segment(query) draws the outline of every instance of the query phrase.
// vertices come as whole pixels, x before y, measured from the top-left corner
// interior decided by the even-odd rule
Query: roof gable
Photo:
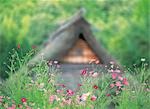
[[[50,36],[48,43],[48,45],[39,52],[33,59],[29,61],[29,65],[35,64],[41,60],[41,54],[43,54],[44,59],[48,60],[52,59],[59,60],[73,47],[79,38],[79,34],[83,34],[83,36],[86,41],[93,51],[98,57],[101,61],[102,64],[107,64],[111,61],[114,61],[114,59],[109,55],[108,54],[101,45],[101,44],[98,43],[94,37],[90,28],[90,24],[83,18],[83,10],[81,10],[78,12],[70,19],[65,23],[62,25],[51,35]]]

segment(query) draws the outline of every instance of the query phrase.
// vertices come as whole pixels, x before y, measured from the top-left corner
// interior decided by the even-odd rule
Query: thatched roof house
[[[111,61],[115,61],[114,60],[106,51],[99,42],[97,42],[93,35],[91,30],[90,28],[90,24],[86,21],[84,17],[83,18],[84,11],[85,10],[81,9],[70,19],[65,23],[58,28],[50,37],[48,43],[48,45],[39,52],[29,63],[29,65],[32,65],[40,61],[41,59],[41,55],[43,55],[43,58],[47,60],[57,60],[63,63],[87,64],[91,59],[98,59],[100,62],[100,64],[107,64]]]

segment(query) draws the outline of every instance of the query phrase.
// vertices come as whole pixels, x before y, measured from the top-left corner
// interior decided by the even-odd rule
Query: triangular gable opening
[[[91,60],[96,59],[94,60],[98,60],[100,61],[89,45],[85,39],[82,33],[80,33],[78,37],[79,37],[75,44],[62,59],[61,62],[61,63],[65,63],[80,64],[88,64]]]

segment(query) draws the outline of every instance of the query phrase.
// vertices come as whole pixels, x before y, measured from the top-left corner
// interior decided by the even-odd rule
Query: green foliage
[[[32,0],[0,0],[0,13],[1,11],[0,18],[0,54],[1,52],[0,59],[1,57],[0,64],[0,74],[2,77],[6,77],[5,70],[8,69],[2,66],[5,61],[8,65],[7,57],[9,57],[8,53],[12,48],[16,48],[19,43],[23,49],[30,49],[32,45],[36,45],[40,48],[41,42],[47,42],[48,34],[55,30],[55,28],[62,24],[66,20],[81,7],[85,8],[87,12],[85,16],[88,21],[92,24],[92,29],[98,41],[102,43],[106,49],[124,65],[131,66],[135,63],[139,64],[137,60],[138,60],[142,57],[146,58],[149,62],[150,59],[148,51],[149,42],[148,37],[148,19],[148,0],[95,0],[94,2],[90,0],[82,1],[84,0],[75,0],[74,2],[66,0],[45,0],[47,1],[39,0],[38,1]]]
[[[98,72],[102,72],[102,70],[98,69],[92,73],[84,69],[84,73],[82,73],[81,78],[81,83],[82,85],[78,87],[74,90],[74,95],[68,96],[66,92],[69,88],[67,87],[62,87],[58,84],[63,84],[57,74],[60,73],[59,69],[56,69],[56,66],[52,64],[53,65],[48,66],[46,61],[42,60],[33,68],[29,70],[26,64],[33,54],[34,52],[32,51],[26,54],[23,58],[19,56],[17,51],[14,51],[14,54],[11,55],[10,63],[12,63],[7,67],[10,69],[9,78],[4,81],[0,88],[0,105],[2,109],[5,108],[10,107],[14,105],[16,106],[20,105],[27,108],[27,106],[34,108],[39,108],[46,109],[59,107],[59,109],[73,109],[71,108],[82,109],[84,108],[89,109],[93,108],[100,109],[98,108],[104,109],[111,108],[115,106],[115,109],[130,109],[128,108],[137,109],[147,109],[150,103],[149,96],[150,98],[149,89],[150,89],[149,84],[149,70],[145,69],[146,67],[144,62],[142,68],[136,68],[134,73],[129,72],[125,72],[125,75],[120,77],[126,76],[129,81],[129,85],[127,86],[124,85],[122,91],[118,94],[114,95],[111,92],[112,88],[110,88],[110,84],[116,82],[120,78],[113,79],[111,73],[102,73],[98,74]],[[91,101],[91,95],[95,95],[97,97],[95,101]],[[83,96],[82,100],[78,105],[78,97]],[[51,96],[57,96],[53,102],[51,102]],[[22,102],[23,97],[27,100],[26,103]],[[71,104],[65,101],[71,99]],[[94,73],[99,75],[95,76],[94,77]],[[106,96],[109,92],[110,96]],[[92,87],[96,85],[97,88]],[[58,90],[64,92],[57,92]],[[111,69],[115,68],[111,66]],[[86,99],[84,100],[84,96]]]
[[[9,74],[9,78],[2,84],[0,92],[4,94],[7,98],[9,95],[10,99],[6,99],[6,102],[11,102],[7,105],[11,106],[13,103],[12,104],[11,100],[17,104],[23,105],[22,104],[21,99],[24,98],[29,98],[27,99],[30,103],[32,103],[27,105],[31,105],[33,103],[37,105],[33,107],[36,108],[48,108],[51,106],[49,105],[45,105],[48,104],[48,94],[54,92],[55,90],[54,84],[55,84],[56,79],[55,79],[56,77],[51,75],[55,75],[53,74],[54,72],[56,76],[57,70],[53,70],[53,72],[51,72],[51,74],[48,73],[49,69],[46,62],[44,61],[41,62],[34,68],[29,72],[29,70],[26,64],[33,54],[33,52],[30,52],[25,55],[24,58],[20,58],[18,55],[17,51],[15,51],[11,58],[11,66],[8,66],[10,70]],[[15,67],[19,67],[21,69],[17,70],[15,69],[19,69]],[[19,65],[17,65],[16,61],[17,61]],[[52,83],[48,83],[49,80]],[[44,94],[43,92],[45,92],[45,96]],[[44,91],[49,91],[47,92]],[[53,84],[52,82],[53,80]],[[37,80],[34,80],[35,79]],[[46,83],[48,84],[45,84]],[[41,102],[42,101],[44,102]]]
[[[149,78],[145,78],[145,77],[149,77],[149,72],[150,72],[149,70],[145,70],[145,67],[141,67],[143,68],[137,68],[133,71],[136,73],[131,73],[134,75],[130,75],[127,71],[128,78],[130,81],[130,85],[127,90],[124,90],[122,94],[120,94],[122,95],[116,98],[118,99],[116,99],[119,104],[116,109],[130,109],[128,108],[137,109],[148,109],[149,107],[150,100],[149,99],[150,95],[148,89],[149,91],[149,87],[150,88],[148,84],[149,84],[148,81],[150,81],[150,79]]]

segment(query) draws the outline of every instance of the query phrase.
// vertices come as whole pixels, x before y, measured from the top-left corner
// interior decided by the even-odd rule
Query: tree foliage
[[[92,25],[92,29],[98,41],[102,43],[106,49],[124,65],[131,66],[135,63],[142,57],[146,58],[148,61],[150,58],[148,52],[149,41],[148,38],[148,13],[148,0],[94,0],[96,1],[88,0],[76,0],[72,1],[64,0],[36,0],[38,1],[32,0],[1,0],[0,3],[0,41],[0,61],[1,65],[0,74],[1,76],[5,76],[4,72],[6,69],[3,65],[3,61],[9,64],[7,60],[9,56],[8,52],[13,48],[14,48],[19,44],[21,44],[21,47],[26,50],[30,48],[33,45],[39,45],[47,39],[48,34],[55,30],[55,28],[59,26],[74,13],[81,7],[83,7],[86,9],[86,13],[85,17]]]

